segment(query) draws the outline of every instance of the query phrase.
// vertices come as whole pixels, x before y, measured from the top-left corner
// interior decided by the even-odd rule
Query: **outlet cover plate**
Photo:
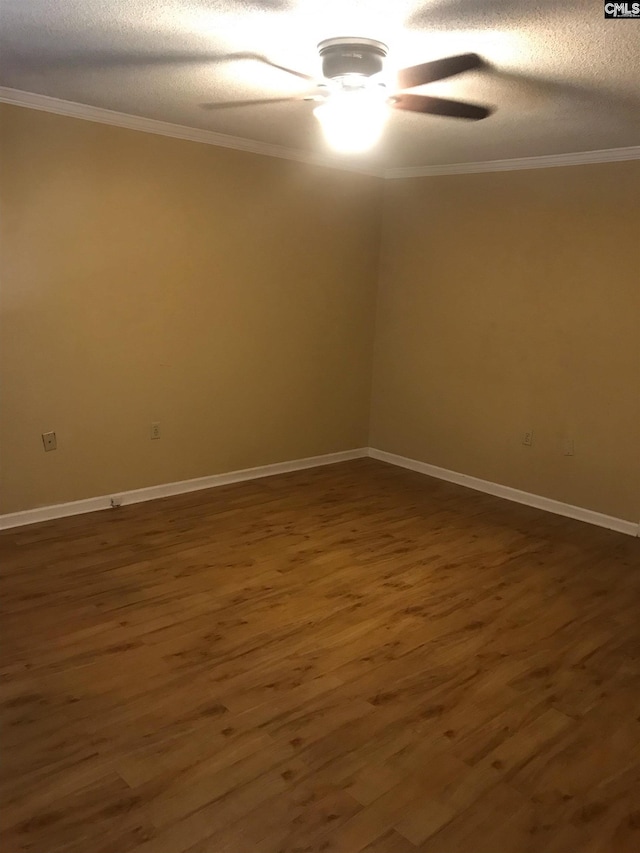
[[[42,439],[45,452],[53,451],[57,449],[57,443],[56,436],[55,432],[48,432],[42,434]]]

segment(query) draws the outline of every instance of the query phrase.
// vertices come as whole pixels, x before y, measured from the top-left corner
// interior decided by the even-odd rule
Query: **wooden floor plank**
[[[640,541],[509,503],[370,460],[355,461],[2,532],[0,536],[0,722],[3,738],[0,813],[6,849],[39,853],[240,853],[496,853],[568,853],[630,853],[640,848]]]

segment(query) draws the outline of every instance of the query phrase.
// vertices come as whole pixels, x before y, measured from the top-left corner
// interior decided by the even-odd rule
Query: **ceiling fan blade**
[[[406,111],[474,120],[480,120],[489,116],[493,112],[490,108],[474,104],[449,100],[441,98],[424,96],[412,94],[399,94],[392,97],[391,104],[394,108]]]
[[[251,52],[238,52],[226,54],[208,53],[180,53],[168,51],[162,53],[142,52],[129,54],[111,51],[77,51],[68,53],[63,56],[39,58],[37,64],[40,74],[63,69],[125,69],[130,68],[141,69],[163,67],[201,65],[223,65],[241,61],[253,61],[269,66],[306,81],[316,82],[317,77],[284,66],[272,61],[262,54]],[[20,65],[20,58],[16,58],[16,63]]]
[[[303,72],[298,71],[279,64],[272,61],[260,54],[252,53],[238,53],[234,54],[230,54],[228,59],[237,60],[242,59],[253,60],[267,65],[276,69],[297,77],[304,80],[315,82],[316,78]]]
[[[518,19],[519,24],[523,26],[536,19],[540,12],[541,7],[553,8],[555,12],[568,16],[571,14],[571,3],[561,9],[555,0],[538,0],[537,4],[528,0],[508,0],[508,4],[503,0],[485,0],[481,3],[471,3],[467,0],[430,0],[429,4],[419,4],[423,7],[410,14],[404,23],[408,29],[443,30],[465,30],[498,26],[503,19],[506,12],[505,6],[508,5],[508,13],[512,21]]]
[[[265,105],[307,100],[303,97],[296,96],[292,97],[269,98],[261,99],[252,99],[216,102],[212,102],[200,104],[201,108],[209,110],[214,110],[230,108]]]
[[[485,65],[484,61],[478,54],[469,53],[436,60],[402,69],[398,73],[398,84],[400,89],[409,89],[439,80],[445,79],[463,72],[479,68]]]

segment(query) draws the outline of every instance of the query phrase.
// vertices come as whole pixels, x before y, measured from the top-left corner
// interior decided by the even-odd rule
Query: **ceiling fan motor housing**
[[[384,43],[374,40],[349,37],[328,39],[319,43],[318,48],[322,62],[323,75],[329,79],[333,79],[350,75],[358,75],[364,77],[369,77],[380,72],[383,67],[383,62],[388,52],[388,48]]]

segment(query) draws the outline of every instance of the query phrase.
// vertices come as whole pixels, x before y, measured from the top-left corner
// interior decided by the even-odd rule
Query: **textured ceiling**
[[[389,70],[457,53],[476,51],[490,64],[488,68],[430,85],[419,91],[494,105],[496,114],[479,123],[393,111],[369,163],[387,167],[426,166],[577,152],[640,145],[640,20],[604,20],[602,0],[425,0],[265,0],[253,2],[201,0],[0,0],[0,85],[316,154],[327,152],[309,101],[207,110],[203,103],[273,97],[305,92],[306,82],[253,60],[233,58],[233,54],[260,53],[275,62],[319,77],[316,43],[323,38],[351,35],[380,39],[390,45]]]

